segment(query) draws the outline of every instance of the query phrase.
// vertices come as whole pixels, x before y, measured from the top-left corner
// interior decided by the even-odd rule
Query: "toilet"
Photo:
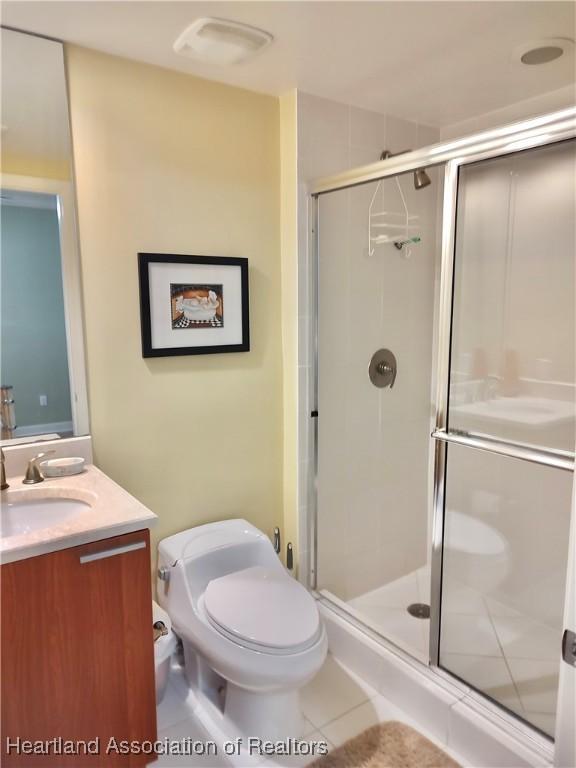
[[[191,528],[159,542],[158,601],[170,617],[173,629],[182,640],[186,677],[202,717],[230,737],[256,737],[278,741],[303,735],[298,692],[321,668],[327,653],[327,637],[315,600],[284,568],[267,536],[245,520],[235,519]]]
[[[490,595],[497,594],[509,575],[511,561],[510,544],[502,532],[481,518],[478,513],[467,514],[455,509],[447,510],[445,525],[444,551],[445,567],[449,568],[452,577],[481,594]]]

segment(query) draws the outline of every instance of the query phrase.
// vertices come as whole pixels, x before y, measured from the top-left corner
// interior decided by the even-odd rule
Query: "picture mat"
[[[214,346],[225,345],[238,345],[242,343],[242,310],[241,267],[236,265],[186,264],[151,262],[148,266],[150,305],[151,337],[152,349],[167,348]],[[220,328],[200,328],[172,329],[170,283],[206,284],[211,283],[222,283],[226,304],[226,325]]]

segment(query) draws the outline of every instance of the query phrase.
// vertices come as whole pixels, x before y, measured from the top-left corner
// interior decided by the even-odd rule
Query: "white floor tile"
[[[157,708],[157,725],[159,731],[185,720],[191,716],[193,709],[188,703],[189,690],[181,671],[176,672],[172,670],[163,700]]]
[[[328,752],[334,747],[323,732],[316,730],[307,736],[302,740],[309,744],[309,751],[302,754],[295,754],[283,756],[277,755],[273,757],[264,759],[263,763],[259,764],[257,768],[275,768],[276,766],[288,768],[299,768],[307,765],[312,762],[323,754],[319,752],[319,743],[326,744]]]
[[[501,656],[501,651],[496,634],[490,620],[484,616],[472,616],[450,613],[444,613],[442,618],[441,639],[441,648],[444,653],[451,653],[488,656],[496,657]]]
[[[409,604],[421,602],[430,603],[430,572],[426,566],[381,587],[359,596],[350,601],[350,606],[372,627],[397,645],[420,658],[428,660],[429,630],[429,620],[414,619],[407,611]]]
[[[481,593],[462,584],[451,582],[444,585],[442,593],[442,608],[449,613],[485,616],[487,612]]]
[[[402,722],[414,728],[427,738],[449,754],[461,765],[465,765],[458,755],[454,754],[442,740],[438,739],[436,735],[424,729],[405,711],[395,705],[384,696],[380,695],[359,706],[337,719],[322,728],[322,732],[336,748],[349,739],[353,738],[372,726],[385,721],[397,721]]]
[[[323,741],[331,749],[356,735],[372,725],[387,720],[400,720],[422,731],[408,715],[369,685],[329,656],[318,677],[307,686],[302,697],[305,716],[303,740],[309,743]],[[174,742],[186,739],[206,744],[210,737],[191,712],[190,705],[183,702],[180,687],[185,690],[184,679],[176,675],[162,705],[164,722],[186,713],[185,719],[160,728],[158,736],[159,740],[168,739]],[[219,749],[218,754],[196,755],[162,755],[150,768],[255,768],[255,759],[229,758]],[[258,761],[258,768],[302,768],[314,760],[318,753],[310,754],[266,757]],[[445,749],[434,734],[424,731],[424,735]],[[324,724],[320,729],[314,722]]]
[[[400,611],[391,611],[384,615],[382,621],[381,626],[386,629],[385,635],[402,648],[407,651],[419,657],[428,660],[430,623],[429,619],[420,619],[412,616],[405,610]]]
[[[559,663],[532,659],[522,659],[508,658],[507,661],[516,684],[520,698],[524,708],[528,712],[534,712],[548,714],[554,714],[556,710],[559,676]]]
[[[335,719],[351,709],[368,700],[369,696],[365,687],[359,682],[358,678],[347,671],[329,654],[326,661],[318,675],[301,691],[301,705],[304,716],[318,728]]]
[[[504,617],[494,616],[493,621],[499,640],[505,655],[509,657],[518,658],[547,660],[559,662],[560,645],[561,639],[559,633],[548,627],[523,616],[508,616]]]
[[[519,616],[523,615],[519,611],[508,605],[491,597],[484,596],[484,601],[489,614],[494,617],[498,616],[502,617],[513,616]]]
[[[365,610],[369,612],[374,608],[388,607],[405,608],[410,604],[419,600],[418,580],[415,571],[390,583],[358,597],[350,601],[351,605],[359,610]]]
[[[315,726],[305,717],[303,717],[303,735],[306,737],[313,733],[317,730]]]
[[[227,768],[231,765],[228,759],[218,749],[218,755],[211,751],[204,754],[178,755],[160,755],[157,761],[151,764],[154,768],[196,768],[200,766],[204,768]],[[158,731],[158,740],[169,739],[171,743],[180,742],[184,744],[189,739],[192,743],[196,742],[200,748],[207,749],[206,744],[212,740],[209,735],[195,719],[192,718]]]
[[[378,696],[362,704],[335,720],[323,726],[323,732],[334,746],[339,746],[368,728],[385,720],[400,720],[406,722],[406,717],[405,713],[382,696]]]
[[[522,706],[507,665],[503,658],[499,658],[475,655],[455,654],[446,653],[441,655],[441,663],[443,667],[501,704],[517,713],[522,713]]]
[[[421,654],[427,652],[428,644],[429,620],[416,618],[410,615],[405,608],[379,607],[374,607],[368,615],[372,624],[377,626],[384,636],[404,649]]]

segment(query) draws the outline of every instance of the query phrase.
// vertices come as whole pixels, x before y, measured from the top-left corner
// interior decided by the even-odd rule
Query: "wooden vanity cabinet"
[[[156,740],[156,719],[149,538],[148,529],[2,565],[0,570],[1,590],[1,766],[142,766],[155,758],[149,755],[105,753],[110,739],[142,742]],[[75,742],[99,740],[99,754],[44,755],[20,754],[8,749],[7,739],[13,742],[18,738],[46,742],[57,737]]]

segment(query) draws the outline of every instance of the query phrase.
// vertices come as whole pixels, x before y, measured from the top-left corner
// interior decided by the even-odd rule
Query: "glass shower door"
[[[570,523],[575,433],[575,280],[576,141],[570,140],[459,166],[457,193],[448,409],[445,437],[444,526],[439,662],[441,666],[550,736],[554,735],[557,702]]]
[[[427,611],[430,600],[429,539],[430,508],[429,495],[434,310],[437,267],[436,222],[443,174],[428,168],[431,184],[416,190],[412,173],[320,195],[318,206],[318,306],[317,537],[316,584],[319,591],[370,628],[421,659],[428,662],[429,622]],[[380,364],[396,369],[380,375],[377,370]]]

